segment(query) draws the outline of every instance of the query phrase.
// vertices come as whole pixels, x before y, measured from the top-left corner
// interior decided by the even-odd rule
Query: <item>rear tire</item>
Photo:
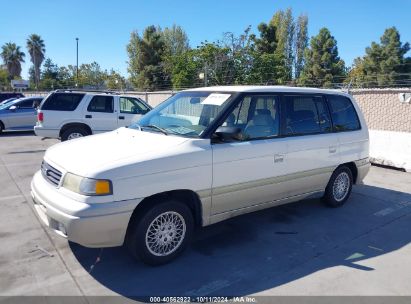
[[[0,134],[3,132],[4,128],[4,126],[2,122],[0,120]]]
[[[323,197],[323,201],[330,207],[338,207],[343,205],[349,197],[352,189],[353,180],[353,176],[351,170],[345,166],[341,166],[336,169],[333,173],[327,186]]]
[[[90,135],[88,131],[84,128],[80,127],[70,127],[70,128],[64,131],[61,136],[61,141],[65,141]]]
[[[176,200],[169,200],[155,205],[141,214],[136,215],[130,222],[126,240],[126,245],[133,256],[148,265],[159,265],[167,263],[171,261],[181,254],[187,246],[193,234],[194,222],[192,213],[188,206]]]

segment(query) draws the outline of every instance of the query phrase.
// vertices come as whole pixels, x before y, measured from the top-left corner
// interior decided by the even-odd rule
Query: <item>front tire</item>
[[[341,166],[334,171],[326,188],[323,200],[328,206],[333,207],[338,207],[343,205],[349,197],[352,189],[353,180],[353,176],[351,170],[345,166]]]
[[[127,247],[134,257],[149,265],[159,265],[167,263],[174,259],[183,252],[190,240],[193,232],[194,224],[193,216],[190,209],[184,204],[178,201],[170,200],[156,205],[139,215],[137,215],[131,220],[126,242]]]
[[[62,133],[61,137],[61,141],[65,141],[77,138],[83,137],[89,135],[89,132],[85,129],[81,127],[71,127]]]

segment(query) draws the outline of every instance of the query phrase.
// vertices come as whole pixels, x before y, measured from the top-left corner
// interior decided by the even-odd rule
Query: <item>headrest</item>
[[[269,109],[257,109],[256,111],[256,115],[263,115],[261,114],[266,115],[270,115],[271,117],[271,113]]]
[[[252,120],[254,125],[271,125],[273,120],[270,114],[259,114],[254,116],[253,120]]]
[[[298,110],[300,111],[295,111],[292,116],[294,120],[303,120],[314,119],[315,115],[312,111],[308,110]]]

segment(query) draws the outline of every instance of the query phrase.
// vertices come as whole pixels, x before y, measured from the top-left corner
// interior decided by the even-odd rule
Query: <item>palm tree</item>
[[[9,79],[13,79],[16,77],[20,77],[21,71],[21,63],[24,62],[24,58],[25,56],[24,52],[20,51],[20,47],[13,43],[10,42],[5,44],[2,47],[2,51],[0,55],[2,58],[7,68],[9,75]]]
[[[27,48],[31,58],[31,62],[33,63],[34,67],[34,78],[37,89],[40,78],[40,67],[45,57],[45,46],[44,42],[39,35],[35,34],[31,34],[27,40]]]

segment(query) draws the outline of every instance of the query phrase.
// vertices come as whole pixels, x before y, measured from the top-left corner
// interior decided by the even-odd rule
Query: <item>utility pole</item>
[[[79,70],[78,63],[78,44],[79,38],[76,38],[76,88],[78,85],[78,74]]]

